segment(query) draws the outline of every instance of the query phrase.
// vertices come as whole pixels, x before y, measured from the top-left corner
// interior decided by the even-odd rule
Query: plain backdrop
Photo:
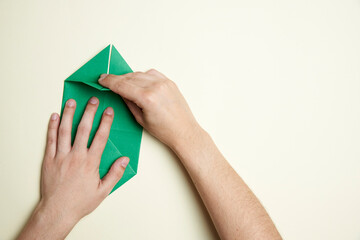
[[[63,86],[63,80],[110,43],[114,44],[134,71],[141,71],[156,68],[177,83],[201,125],[211,134],[223,154],[260,199],[285,239],[360,239],[360,0],[271,1],[267,0],[184,0],[180,1],[162,0],[101,1],[89,0],[48,1],[44,0],[23,1],[1,0],[0,5],[0,68],[1,72],[0,101],[0,239],[14,239],[39,199],[39,180],[47,123],[51,113],[60,111]],[[210,219],[188,176],[176,157],[162,144],[144,131],[141,148],[138,175],[112,194],[90,215],[84,218],[73,230],[66,239],[219,239]]]

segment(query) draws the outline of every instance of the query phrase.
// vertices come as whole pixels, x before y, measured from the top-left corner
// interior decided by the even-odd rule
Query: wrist
[[[75,225],[79,221],[75,217],[68,215],[56,206],[47,202],[40,200],[33,213],[29,221],[30,226],[29,227],[30,235],[38,236],[37,239],[64,239]]]
[[[68,211],[65,211],[65,210],[61,205],[54,203],[50,201],[46,201],[42,199],[41,199],[36,208],[36,210],[45,217],[48,221],[61,223],[62,225],[71,226],[75,225],[80,219],[80,218],[73,214]]]
[[[199,178],[208,177],[210,172],[217,168],[221,168],[226,161],[217,147],[209,134],[203,129],[199,126],[196,130],[194,130],[192,135],[190,135],[186,138],[182,138],[177,141],[176,144],[172,145],[171,148],[178,157],[193,179]]]
[[[186,158],[185,154],[186,155],[194,154],[196,152],[200,150],[211,141],[211,137],[210,136],[200,125],[197,124],[193,127],[185,134],[176,138],[169,146],[180,159]]]

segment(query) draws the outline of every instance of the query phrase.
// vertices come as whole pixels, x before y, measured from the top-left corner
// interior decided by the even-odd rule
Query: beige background
[[[1,112],[0,127],[0,239],[11,239],[16,235],[28,217],[39,198],[39,179],[47,122],[51,113],[60,110],[63,80],[108,44],[113,43],[134,70],[158,69],[175,81],[183,92],[198,120],[213,137],[225,156],[258,196],[270,214],[285,239],[360,239],[360,46],[360,0],[270,1],[266,0],[232,1],[187,0],[75,1],[23,1],[1,0],[0,5],[0,68],[1,72],[0,105]],[[145,133],[143,137],[138,175],[105,200],[98,209],[79,223],[67,238],[72,239],[217,239],[216,233],[202,204],[184,169],[166,147]]]

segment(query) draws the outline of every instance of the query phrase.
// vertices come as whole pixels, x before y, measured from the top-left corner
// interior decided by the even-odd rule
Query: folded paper
[[[98,84],[98,79],[101,74],[106,73],[120,75],[132,72],[131,68],[128,65],[113,45],[109,45],[69,77],[65,80],[61,112],[62,114],[66,101],[71,98],[75,100],[77,104],[72,127],[72,144],[75,137],[77,128],[89,99],[93,96],[97,97],[100,102],[94,121],[90,135],[88,146],[89,147],[100,123],[102,114],[107,107],[112,107],[115,114],[108,141],[102,156],[99,168],[99,173],[101,178],[106,175],[112,164],[115,160],[122,156],[130,157],[130,161],[121,180],[116,185],[112,191],[114,191],[131,178],[137,173],[140,146],[142,134],[142,127],[138,124],[120,96],[105,88]]]

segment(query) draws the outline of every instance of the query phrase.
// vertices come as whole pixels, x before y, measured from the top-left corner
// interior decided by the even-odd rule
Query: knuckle
[[[73,160],[75,161],[71,161],[71,164],[81,164],[81,160],[83,160],[86,155],[86,153],[87,149],[85,148],[76,148],[76,149],[72,151]]]
[[[110,80],[111,83],[115,78],[116,80],[117,76],[112,74],[108,74],[105,79],[108,80]]]
[[[97,137],[100,142],[106,142],[108,138],[108,134],[106,133],[109,131],[103,130],[99,130],[97,134]]]
[[[110,89],[111,88],[116,87],[118,82],[121,81],[121,80],[120,76],[115,75],[111,74],[110,74],[103,80],[107,79],[106,80],[108,84]]]
[[[166,82],[170,87],[177,87],[176,83],[173,81],[169,79],[167,79]]]
[[[123,87],[123,81],[121,80],[119,80],[115,82],[114,86],[116,90],[121,90]]]
[[[162,82],[163,89],[164,88],[166,88],[164,87],[168,88],[172,86],[172,82],[170,80],[166,80]]]
[[[78,127],[77,131],[79,132],[77,133],[83,134],[90,131],[91,129],[89,125],[85,124],[80,124]]]
[[[51,121],[48,126],[48,129],[51,130],[56,130],[58,127],[58,122],[56,121]]]
[[[140,73],[138,72],[135,72],[127,74],[125,79],[129,81],[132,81],[137,79],[138,78],[139,78]]]
[[[141,72],[137,71],[137,72],[130,73],[129,75],[130,75],[134,77],[139,77],[137,76],[141,75]]]
[[[105,126],[111,125],[112,122],[114,117],[114,114],[109,115],[108,113],[104,113],[103,116],[102,121],[104,125],[105,123]]]
[[[156,102],[155,97],[156,99],[155,94],[153,91],[147,91],[143,93],[143,100],[144,100],[146,104],[154,104]]]
[[[50,130],[56,130],[57,129],[57,125],[55,124],[50,124],[48,128]]]
[[[65,136],[69,134],[70,134],[70,130],[69,129],[64,127],[60,127],[59,130],[59,135],[61,136]]]
[[[47,144],[50,145],[51,145],[55,144],[56,140],[55,138],[51,137],[50,136],[47,140]]]
[[[118,172],[117,170],[115,174],[118,179],[121,179],[123,175],[124,170],[123,172],[123,170],[118,170]]]
[[[94,114],[95,111],[96,113],[97,106],[98,108],[97,104],[92,104],[88,103],[86,107],[86,109],[83,115],[83,119],[84,118],[88,119],[91,118],[92,114]]]
[[[151,74],[155,74],[159,72],[155,69],[153,68],[152,68],[148,70],[147,73]]]
[[[155,91],[159,91],[160,92],[164,91],[170,87],[170,83],[167,82],[169,81],[163,81],[156,83],[154,86]]]

